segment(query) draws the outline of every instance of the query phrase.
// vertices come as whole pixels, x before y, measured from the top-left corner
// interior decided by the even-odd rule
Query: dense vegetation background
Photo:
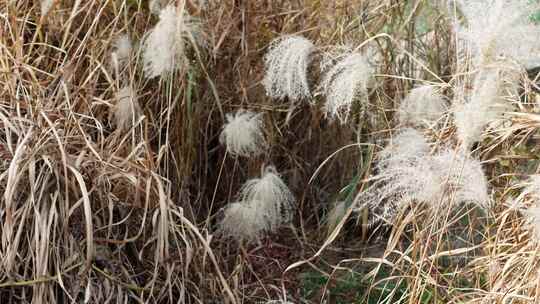
[[[506,99],[507,105],[495,125],[490,119],[481,128],[481,138],[466,146],[456,128],[454,106],[474,93],[478,64],[456,36],[456,24],[475,25],[454,1],[402,0],[351,0],[335,1],[301,0],[154,1],[128,0],[0,1],[0,186],[4,193],[0,201],[0,303],[267,303],[514,303],[533,303],[539,292],[536,203],[540,187],[534,177],[538,167],[538,140],[537,67],[533,64],[513,69],[515,94],[494,93],[490,98]],[[377,210],[356,207],[378,173],[381,152],[404,127],[397,111],[410,90],[421,85],[436,86],[448,108],[436,122],[416,128],[434,151],[446,148],[462,151],[481,165],[488,186],[489,209],[465,202],[434,211],[421,203],[397,210],[392,219],[369,225]],[[264,231],[251,241],[223,232],[224,212],[237,200],[245,182],[262,176],[271,165],[294,197],[291,221]],[[361,51],[376,68],[365,94],[355,99],[345,122],[327,115],[325,95],[317,89],[326,55],[343,49]],[[289,98],[271,98],[262,83],[266,73],[265,58],[273,41],[286,35],[303,36],[317,46],[307,71],[312,97],[294,101]],[[511,1],[477,1],[486,8],[486,36],[505,37],[505,30],[530,22],[527,34],[497,45],[503,50],[538,44],[534,9],[529,20]],[[258,112],[266,145],[260,154],[249,157],[233,155],[219,136],[238,110]],[[185,41],[173,65],[162,64],[163,73],[147,61],[170,52],[167,41],[146,52],[153,28],[161,22],[167,3],[186,18],[178,31]],[[476,111],[471,121],[485,121],[484,112]],[[504,27],[488,27],[502,22]]]

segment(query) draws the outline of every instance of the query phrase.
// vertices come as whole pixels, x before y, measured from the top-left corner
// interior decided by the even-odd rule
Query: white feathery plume
[[[159,15],[161,9],[169,3],[169,0],[150,0],[149,3],[149,9],[152,14]]]
[[[540,205],[536,204],[535,205],[530,207],[525,210],[524,211],[528,224],[530,228],[533,232],[537,242],[540,242]]]
[[[138,120],[142,114],[142,111],[138,103],[136,94],[133,89],[129,86],[125,86],[117,93],[116,98],[116,104],[114,108],[114,116],[116,127],[122,129],[130,129]]]
[[[310,61],[310,57],[315,48],[312,42],[305,38],[300,36],[286,36],[275,40],[271,44],[265,58],[266,73],[263,82],[267,95],[273,98],[283,98],[287,97],[294,101],[311,96],[308,79],[308,66]]]
[[[454,118],[457,129],[457,135],[465,148],[469,148],[472,144],[481,140],[485,128],[492,123],[500,119],[502,114],[511,108],[511,104],[507,100],[517,95],[517,79],[515,71],[511,71],[501,68],[483,70],[476,78],[473,85],[473,91],[468,102],[460,104],[456,104],[454,110]]]
[[[290,222],[292,218],[292,212],[294,205],[294,198],[292,193],[278,174],[274,166],[269,166],[264,169],[262,177],[248,180],[242,187],[240,191],[240,197],[242,202],[250,202],[250,204],[256,204],[258,210],[264,214],[267,221],[269,229],[273,231],[282,225]]]
[[[374,68],[369,62],[363,54],[357,53],[349,53],[342,56],[335,65],[328,69],[322,78],[321,87],[326,97],[325,110],[327,116],[338,118],[344,124],[347,120],[352,104],[356,97],[367,94],[368,88],[372,82]],[[324,63],[323,66],[328,66],[328,63]]]
[[[488,209],[490,204],[488,192],[488,182],[480,162],[460,152],[453,150],[445,150],[432,157],[433,167],[440,175],[441,181],[444,185],[445,189],[445,195],[449,196],[453,203],[472,203],[484,209]]]
[[[380,220],[391,221],[398,212],[411,203],[416,202],[425,203],[435,211],[445,202],[455,205],[461,203],[473,203],[483,208],[489,208],[489,201],[487,181],[479,162],[453,150],[447,150],[434,155],[429,154],[425,140],[418,140],[412,129],[398,135],[396,140],[392,143],[393,148],[386,148],[379,163],[376,168],[378,173],[370,180],[374,181],[368,190],[360,194],[357,199],[357,211],[367,208],[374,214],[367,223],[371,225]],[[416,144],[406,141],[412,138]],[[399,147],[400,144],[405,144],[410,147]]]
[[[47,15],[50,10],[53,6],[55,2],[55,0],[41,0],[40,5],[41,3],[41,15],[43,16]]]
[[[335,203],[335,204],[329,212],[327,218],[327,227],[328,235],[330,235],[345,215],[347,211],[347,205],[345,201],[340,201]]]
[[[516,199],[514,205],[516,205],[521,212],[525,217],[527,224],[526,228],[532,230],[536,242],[540,242],[540,174],[536,174],[529,177],[528,181],[522,183],[523,190],[520,195]],[[531,201],[531,205],[525,208],[525,202],[529,200]]]
[[[263,177],[259,178],[249,179],[242,187],[240,193],[240,202],[234,203],[227,206],[224,213],[224,217],[220,224],[220,228],[224,235],[229,236],[241,241],[244,240],[250,241],[258,239],[263,233],[274,231],[282,225],[289,223],[292,219],[292,212],[294,205],[294,198],[291,192],[279,176],[273,166],[269,166],[264,169]]]
[[[184,10],[178,10],[174,5],[168,5],[160,11],[160,20],[151,31],[144,41],[143,60],[143,69],[147,78],[153,78],[173,71],[183,66],[187,65],[188,61],[185,54],[186,44],[186,40],[194,41],[197,34],[197,28],[191,16]]]
[[[398,111],[399,124],[406,125],[420,126],[426,124],[430,125],[439,119],[446,112],[447,108],[443,97],[435,86],[428,85],[424,85],[411,90],[408,96],[402,101]]]
[[[119,71],[123,70],[131,55],[132,49],[132,43],[130,38],[127,34],[123,34],[117,38],[114,42],[114,46],[115,50],[111,53],[111,61],[116,70]]]
[[[455,0],[466,19],[467,26],[456,25],[457,36],[471,46],[477,64],[481,65],[492,62],[501,55],[518,61],[527,67],[531,67],[540,64],[540,27],[532,23],[530,15],[540,7],[536,1],[522,0]]]
[[[408,204],[415,196],[420,200],[429,200],[439,191],[438,184],[430,183],[435,178],[431,169],[425,168],[429,164],[424,160],[429,159],[429,145],[422,134],[418,131],[407,127],[391,139],[391,143],[379,154],[379,161],[376,167],[376,175],[370,178],[373,182],[369,189],[359,194],[357,198],[357,212],[366,208],[374,215],[369,218],[368,225],[372,225],[381,220],[386,221],[391,221],[399,210]]]
[[[240,110],[235,113],[227,115],[227,122],[224,126],[220,136],[220,142],[226,146],[227,152],[233,155],[249,156],[261,154],[266,146],[262,128],[263,124],[262,116],[263,115],[244,110]]]
[[[391,140],[390,144],[385,147],[379,154],[380,159],[378,166],[381,170],[385,167],[394,167],[399,165],[402,163],[409,163],[420,157],[423,157],[429,154],[430,148],[428,143],[422,133],[412,128],[404,128],[395,136]]]
[[[220,228],[223,234],[227,236],[232,237],[240,241],[251,241],[259,239],[265,231],[269,229],[267,219],[266,221],[264,213],[257,209],[260,204],[256,203],[252,205],[245,202],[236,202],[228,205],[225,209],[223,218],[220,224]]]

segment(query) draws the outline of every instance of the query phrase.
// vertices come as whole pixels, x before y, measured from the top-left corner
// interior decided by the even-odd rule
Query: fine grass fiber
[[[199,0],[21,0],[0,2],[0,189],[0,303],[306,303],[533,303],[540,298],[538,252],[540,229],[539,138],[540,134],[539,75],[540,68],[539,7],[537,0],[356,0],[334,1],[302,0],[203,1]]]

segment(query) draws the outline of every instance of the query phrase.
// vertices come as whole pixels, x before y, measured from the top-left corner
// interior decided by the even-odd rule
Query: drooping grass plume
[[[469,203],[474,204],[483,209],[489,209],[490,205],[490,199],[488,191],[488,182],[481,164],[479,161],[453,149],[447,149],[438,153],[432,157],[433,166],[440,176],[444,189],[444,193],[452,203],[456,204],[463,203]]]
[[[279,175],[274,166],[265,167],[261,178],[257,178],[251,179],[245,182],[240,191],[240,197],[242,202],[254,202],[260,205],[261,211],[267,219],[270,230],[273,230],[284,224],[289,223],[292,218],[294,206],[294,196],[285,183]]]
[[[115,123],[116,127],[122,129],[127,130],[131,129],[134,125],[139,119],[142,114],[142,111],[140,107],[136,93],[131,86],[126,86],[119,91],[116,96],[116,104],[114,108],[114,115]]]
[[[440,93],[437,87],[429,85],[425,85],[412,89],[406,98],[401,103],[398,110],[398,117],[401,125],[411,125],[415,126],[430,125],[442,117],[442,115],[446,112],[447,108],[444,98]]]
[[[485,128],[501,118],[503,113],[511,108],[511,100],[517,98],[517,91],[519,76],[516,72],[506,68],[495,68],[493,69],[485,69],[477,75],[473,84],[472,93],[464,103],[456,103],[454,106],[454,118],[457,129],[458,138],[464,147],[468,148],[473,144],[481,140]]]
[[[224,216],[220,225],[220,229],[224,235],[231,237],[240,241],[251,241],[259,239],[269,228],[264,212],[263,212],[257,208],[261,206],[261,202],[237,202],[229,204],[225,209]]]
[[[528,222],[528,227],[533,233],[536,242],[540,242],[540,207],[537,203],[535,205],[528,208],[523,212],[526,218],[527,224]]]
[[[539,9],[538,1],[520,0],[455,0],[466,19],[465,25],[456,24],[456,32],[459,38],[463,40],[471,47],[475,62],[480,65],[492,63],[498,56],[504,56],[518,61],[526,67],[534,67],[540,63],[540,27],[532,23],[531,15]]]
[[[381,161],[377,164],[377,174],[369,179],[373,181],[369,189],[358,195],[357,207],[361,210],[368,208],[374,215],[367,224],[371,225],[380,221],[392,221],[396,213],[413,203],[424,203],[434,211],[446,204],[472,203],[483,208],[489,208],[488,186],[486,178],[479,162],[454,150],[447,150],[434,154],[429,153],[426,140],[420,140],[421,134],[414,130],[409,129],[397,135],[391,145],[381,152]]]
[[[540,242],[540,174],[534,174],[529,177],[527,181],[521,183],[519,186],[523,188],[520,194],[512,203],[524,216],[526,220],[526,225],[524,228],[531,230],[533,233],[535,241]]]
[[[327,232],[329,236],[345,215],[347,211],[347,205],[345,201],[339,201],[334,204],[328,213],[327,220]]]
[[[224,235],[240,240],[255,240],[265,233],[274,231],[283,225],[289,223],[292,219],[294,204],[294,198],[292,193],[284,182],[280,177],[273,166],[269,166],[264,169],[262,177],[248,180],[242,187],[239,194],[240,202],[234,203],[226,207],[220,227]]]
[[[283,98],[287,97],[294,101],[310,97],[311,95],[308,78],[308,67],[311,55],[315,48],[312,42],[305,38],[300,36],[285,36],[287,37],[279,38],[272,42],[265,57],[265,64],[266,68],[265,75],[263,82],[267,95],[273,98]]]
[[[368,61],[362,53],[347,53],[338,58],[337,63],[329,68],[325,73],[321,82],[321,87],[326,99],[324,108],[327,116],[331,118],[338,118],[342,124],[347,121],[353,102],[357,97],[366,95],[369,86],[372,81],[374,71],[374,67]],[[328,62],[323,64],[328,67]]]
[[[263,133],[263,124],[262,115],[252,112],[244,110],[240,110],[235,113],[227,115],[227,122],[224,126],[220,136],[220,142],[226,146],[227,152],[233,155],[248,156],[252,156],[260,154],[264,151],[266,144]]]
[[[160,11],[165,7],[170,4],[174,4],[176,0],[150,0],[148,4],[149,9],[152,14],[159,15]],[[199,8],[203,8],[207,6],[207,0],[191,0],[189,4],[197,4]]]
[[[411,128],[404,128],[397,135],[391,138],[390,142],[379,154],[380,161],[377,168],[382,169],[386,167],[392,167],[400,165],[402,163],[407,163],[415,160],[415,158],[422,157],[429,154],[430,150],[430,146],[421,132]]]
[[[149,78],[153,78],[157,76],[163,75],[186,66],[188,62],[186,55],[187,41],[195,42],[195,38],[198,34],[197,26],[193,18],[184,9],[180,9],[170,4],[161,10],[159,16],[159,21],[146,38],[144,42],[143,59],[143,67],[145,75]]]
[[[114,50],[111,55],[111,63],[114,68],[118,71],[122,71],[126,65],[129,61],[132,51],[132,42],[130,38],[127,34],[123,34],[117,38],[114,42]]]

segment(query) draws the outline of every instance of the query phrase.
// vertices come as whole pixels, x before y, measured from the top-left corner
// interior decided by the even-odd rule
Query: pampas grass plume
[[[490,199],[488,193],[488,182],[480,162],[474,159],[460,151],[448,149],[435,155],[432,159],[434,170],[439,172],[441,182],[444,185],[446,193],[454,203],[472,203],[483,209],[489,209],[490,205]]]
[[[294,202],[294,198],[287,186],[279,176],[274,166],[269,166],[264,169],[262,177],[248,180],[241,189],[240,194],[240,202],[234,203],[227,206],[224,212],[224,217],[220,224],[220,228],[224,235],[232,237],[240,241],[245,240],[250,241],[258,239],[265,232],[270,232],[291,221]]]
[[[227,121],[220,135],[220,142],[226,146],[227,152],[233,155],[250,156],[261,154],[266,146],[266,143],[264,139],[262,127],[263,127],[262,115],[240,109],[237,113],[227,115]]]
[[[378,174],[371,178],[374,182],[368,190],[358,196],[359,202],[357,210],[366,207],[375,212],[378,217],[388,221],[392,220],[396,213],[413,202],[424,203],[433,210],[437,210],[446,203],[452,206],[462,203],[472,203],[484,209],[489,208],[488,183],[481,166],[479,162],[459,152],[449,149],[433,155],[429,153],[427,142],[420,139],[420,133],[410,129],[397,135],[391,146],[383,150],[381,159],[377,167]],[[372,220],[369,224],[374,224]]]
[[[287,97],[294,101],[311,96],[307,75],[310,58],[311,53],[315,50],[315,46],[306,38],[299,36],[288,36],[277,39],[271,43],[269,50],[265,57],[266,73],[263,82],[267,95],[273,98],[283,98]]]
[[[257,209],[260,204],[256,202],[252,204],[244,202],[236,202],[228,205],[225,209],[223,218],[220,225],[221,232],[225,235],[241,241],[250,241],[257,240],[265,231],[269,229],[267,221],[264,217],[264,213]]]
[[[400,124],[405,125],[421,126],[426,124],[429,125],[436,121],[443,115],[446,110],[446,105],[443,97],[435,86],[428,85],[424,85],[411,90],[409,94],[402,102],[398,110],[398,116]]]
[[[326,98],[325,109],[326,115],[331,118],[338,118],[342,124],[347,121],[354,99],[360,95],[365,95],[372,81],[374,70],[373,66],[368,61],[363,54],[357,53],[350,53],[341,56],[337,63],[328,69],[324,75],[321,82],[321,87]],[[327,66],[326,62],[324,65]]]
[[[131,86],[126,86],[119,91],[116,96],[116,104],[114,108],[114,117],[117,128],[124,129],[130,129],[143,113],[138,103],[136,94]]]
[[[412,128],[403,128],[397,135],[392,138],[391,143],[384,148],[379,154],[380,160],[378,166],[381,169],[385,167],[394,167],[399,165],[402,163],[407,163],[413,161],[414,159],[428,155],[430,151],[429,145],[422,133]]]
[[[347,211],[347,205],[345,201],[339,201],[341,202],[336,202],[328,214],[327,219],[327,235],[330,235],[334,230],[345,215]]]
[[[173,71],[187,64],[187,60],[185,52],[186,45],[186,41],[197,35],[197,30],[195,24],[190,16],[184,11],[179,11],[174,5],[169,5],[162,9],[159,15],[160,20],[151,31],[144,41],[143,60],[143,67],[145,75],[149,78],[153,78]]]
[[[501,55],[518,61],[527,67],[533,67],[540,63],[540,27],[531,22],[530,15],[538,10],[539,6],[536,1],[522,0],[455,0],[467,21],[467,26],[456,25],[456,32],[459,38],[471,45],[476,64],[482,65],[492,62]]]
[[[473,91],[468,101],[464,103],[459,103],[454,106],[454,119],[457,130],[457,135],[463,146],[468,149],[473,144],[481,140],[485,128],[493,122],[498,120],[504,112],[510,109],[511,105],[507,100],[508,94],[513,95],[509,90],[516,91],[517,79],[512,71],[507,78],[508,72],[497,68],[495,69],[487,69],[478,74],[473,84]]]
[[[523,187],[523,189],[518,197],[510,202],[511,207],[520,211],[524,216],[526,221],[526,225],[525,227],[533,232],[534,239],[536,242],[540,242],[540,174],[536,174],[530,176],[526,182],[522,182],[519,186]],[[526,201],[530,201],[530,205],[526,206]]]
[[[119,71],[123,70],[131,55],[132,49],[132,42],[130,38],[127,34],[123,34],[117,38],[114,42],[114,50],[111,55],[111,61],[113,66]]]
[[[269,166],[264,169],[262,177],[248,180],[242,187],[240,191],[240,197],[243,202],[256,202],[261,211],[266,216],[270,230],[274,230],[284,224],[289,223],[292,218],[292,213],[294,202],[294,198],[292,193],[278,174],[274,166]]]

